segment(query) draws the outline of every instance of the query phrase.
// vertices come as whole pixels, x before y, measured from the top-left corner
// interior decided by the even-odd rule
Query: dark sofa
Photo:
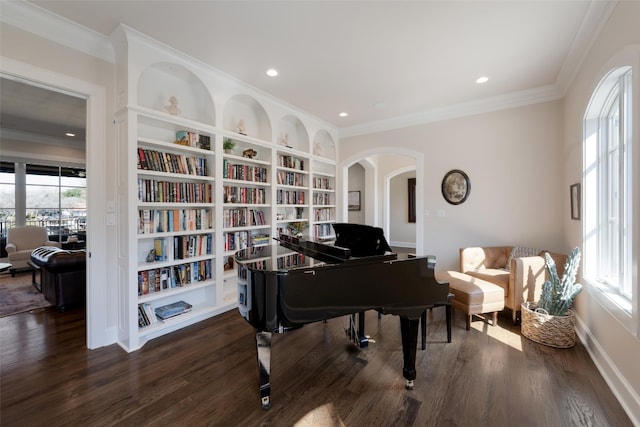
[[[56,247],[44,246],[34,250],[31,255],[31,262],[39,268],[41,289],[46,299],[52,303],[58,310],[63,311],[69,308],[86,305],[86,250],[64,250]]]

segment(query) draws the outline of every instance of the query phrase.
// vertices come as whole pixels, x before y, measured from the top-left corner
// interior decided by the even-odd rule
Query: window
[[[7,224],[15,224],[15,181],[14,164],[2,163],[0,170],[0,236],[4,239],[6,236]]]
[[[54,240],[59,240],[65,236],[78,233],[86,228],[86,181],[84,169],[79,169],[64,167],[29,164],[21,168],[9,162],[2,162],[0,173],[0,225],[3,231],[16,225],[16,215],[24,219],[23,224],[28,225],[46,226],[50,237],[57,236]],[[19,208],[18,198],[24,200],[23,209]],[[22,174],[23,178],[18,180],[15,174]],[[18,181],[24,184],[18,185]]]
[[[584,264],[583,276],[608,302],[620,314],[630,319],[632,315],[634,289],[632,283],[632,228],[638,226],[632,211],[632,113],[631,109],[632,79],[631,67],[619,67],[604,77],[593,94],[584,121],[584,154],[583,158],[584,190]]]

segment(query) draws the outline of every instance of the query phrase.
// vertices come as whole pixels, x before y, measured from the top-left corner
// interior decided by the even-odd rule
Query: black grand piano
[[[282,333],[306,324],[374,309],[383,314],[399,315],[404,359],[403,375],[407,382],[407,388],[411,390],[416,374],[415,366],[419,320],[428,307],[449,304],[449,283],[438,283],[434,278],[435,256],[400,259],[392,252],[380,228],[356,224],[333,224],[336,234],[335,244],[327,244],[284,235],[280,236],[278,245],[249,248],[236,252],[235,259],[238,265],[239,312],[257,331],[256,335],[262,407],[266,409],[270,407],[270,354],[272,333]],[[362,345],[364,316],[360,315],[361,323],[356,333],[353,317],[347,333],[357,344]]]

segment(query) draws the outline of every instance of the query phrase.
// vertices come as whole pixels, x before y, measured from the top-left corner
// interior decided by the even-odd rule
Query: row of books
[[[178,182],[156,180],[139,178],[138,181],[138,197],[139,201],[144,202],[179,203],[212,203],[212,185],[208,183]]]
[[[313,180],[313,188],[318,189],[332,190],[333,188],[333,180],[332,178],[320,177],[314,177]]]
[[[304,160],[299,159],[295,157],[288,155],[278,155],[278,166],[301,170],[304,170]]]
[[[212,253],[212,234],[204,234],[202,235],[174,236],[174,259],[183,259],[197,256],[208,255]]]
[[[304,181],[305,175],[299,173],[293,172],[277,171],[277,183],[282,185],[301,186],[299,187],[305,186]]]
[[[335,238],[335,232],[331,224],[316,224],[312,227],[314,227],[314,235],[319,239],[326,239]]]
[[[319,209],[315,209],[314,216],[314,220],[317,221],[327,221],[334,220],[335,218],[335,210],[332,208],[323,208]]]
[[[143,327],[158,322],[158,320],[153,309],[150,304],[146,303],[138,304],[138,321],[139,327]]]
[[[211,279],[212,275],[211,260],[202,260],[168,267],[151,269],[138,272],[138,295],[146,295],[151,293],[160,292],[173,288],[180,287],[206,280]]]
[[[237,231],[235,232],[228,232],[224,233],[224,251],[236,251],[250,247],[269,244],[270,235],[259,233],[253,234],[248,231]]]
[[[313,196],[313,201],[314,205],[329,205],[333,204],[332,201],[332,194],[328,193],[314,193]]]
[[[211,150],[211,141],[210,136],[206,135],[201,135],[195,132],[185,131],[177,131],[176,134],[176,139],[173,143],[180,145],[207,150]]]
[[[256,270],[267,270],[267,260],[259,260],[239,266],[238,271],[238,278],[242,280],[246,280],[249,268]],[[243,303],[243,301],[241,300],[238,302]]]
[[[285,256],[277,258],[277,268],[280,269],[288,268],[296,266],[301,266],[305,264],[306,259],[304,254],[298,253],[295,253]]]
[[[278,189],[276,194],[277,200],[277,204],[305,204],[305,192],[296,190],[286,190]]]
[[[224,203],[262,204],[266,203],[266,192],[264,188],[242,187],[224,186]]]
[[[145,234],[166,232],[187,231],[210,230],[213,226],[211,209],[201,208],[187,209],[139,210],[138,234]]]
[[[207,162],[206,158],[193,156],[187,156],[179,154],[169,153],[148,149],[138,148],[138,169],[172,173],[186,174],[200,176],[207,176]]]
[[[262,225],[266,224],[264,212],[260,210],[244,208],[235,208],[231,209],[225,209],[223,219],[224,227],[238,227]]]
[[[223,178],[266,183],[268,182],[268,172],[267,168],[258,166],[241,164],[233,164],[226,159],[223,159]]]

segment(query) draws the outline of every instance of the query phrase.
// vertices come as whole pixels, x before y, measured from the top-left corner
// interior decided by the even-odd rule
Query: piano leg
[[[416,377],[416,371],[415,367],[417,348],[418,333],[420,321],[420,318],[411,320],[400,316],[401,335],[402,339],[403,353],[403,360],[404,364],[403,369],[403,375],[406,380],[406,388],[410,390],[414,388],[414,381]]]
[[[270,365],[271,347],[272,333],[268,332],[258,332],[256,335],[257,353],[259,373],[260,389],[260,396],[263,409],[269,409],[271,405],[270,404]]]
[[[446,317],[447,337],[447,342],[451,344],[452,338],[451,339],[452,334],[452,324],[451,326],[452,320],[452,309],[451,304],[447,304],[445,308],[446,310]]]
[[[364,348],[368,346],[369,341],[368,337],[364,335],[365,325],[365,321],[364,312],[357,313],[358,318],[356,327],[356,314],[352,314],[349,319],[349,323],[348,327],[345,331],[350,341],[356,345],[360,348]]]

